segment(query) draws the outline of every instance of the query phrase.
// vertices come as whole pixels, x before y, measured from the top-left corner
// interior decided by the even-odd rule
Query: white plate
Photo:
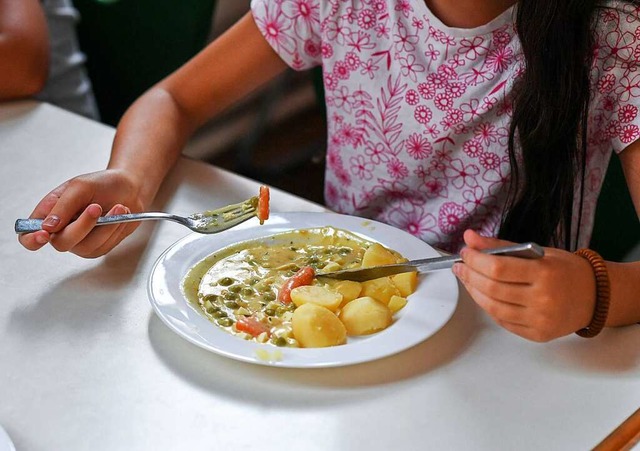
[[[263,226],[252,220],[223,233],[212,235],[191,234],[172,245],[159,257],[151,272],[148,287],[148,291],[152,306],[157,314],[166,325],[180,336],[205,349],[234,359],[258,364],[283,367],[332,367],[354,364],[381,358],[400,352],[425,340],[445,325],[454,312],[458,297],[458,286],[451,271],[445,270],[421,275],[416,292],[409,296],[409,302],[395,317],[394,324],[380,333],[358,338],[350,338],[345,345],[326,348],[278,348],[272,345],[255,343],[235,336],[221,329],[190,305],[184,296],[181,287],[183,278],[192,266],[215,251],[236,243],[296,229],[327,226],[348,230],[372,241],[376,241],[400,253],[409,260],[440,255],[432,247],[410,234],[385,224],[357,217],[328,213],[301,212],[272,214]]]

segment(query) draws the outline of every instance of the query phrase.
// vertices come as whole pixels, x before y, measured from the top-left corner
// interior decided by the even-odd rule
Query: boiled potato
[[[359,297],[362,289],[361,283],[354,281],[342,280],[337,282],[332,285],[333,289],[342,294],[342,299],[341,306],[343,306],[347,303]]]
[[[394,315],[397,311],[398,311],[402,309],[407,303],[407,299],[405,297],[393,295],[388,303],[388,307]]]
[[[336,271],[342,269],[342,267],[339,263],[331,261],[327,263],[322,269],[323,272],[329,272]]]
[[[394,284],[398,289],[401,296],[406,297],[413,293],[416,289],[418,280],[417,276],[417,272],[408,272],[406,273],[401,273],[390,277]]]
[[[392,295],[401,295],[400,291],[392,281],[390,277],[384,277],[367,281],[361,283],[362,288],[360,296],[366,296],[371,297],[387,305]]]
[[[377,332],[386,328],[392,323],[392,314],[389,308],[385,304],[370,297],[360,297],[346,304],[342,309],[339,316],[346,329],[347,334],[351,336],[356,336],[365,335]]]
[[[311,303],[322,306],[334,312],[336,311],[343,301],[343,295],[337,291],[324,286],[314,285],[308,285],[293,288],[290,294],[292,302],[298,307],[304,304]]]
[[[364,252],[361,267],[367,267],[392,264],[396,263],[398,256],[391,251],[378,243],[374,243]]]
[[[306,303],[296,308],[293,314],[292,321],[293,335],[300,345],[305,348],[310,348],[327,347],[346,343],[346,327],[333,312],[326,308],[316,304],[310,303]]]

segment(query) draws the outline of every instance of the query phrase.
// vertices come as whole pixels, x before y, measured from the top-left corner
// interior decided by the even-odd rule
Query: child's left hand
[[[483,254],[478,250],[512,244],[503,240],[483,237],[468,229],[463,236],[467,246],[461,253],[464,262],[454,265],[454,272],[464,285],[476,303],[486,311],[495,321],[506,329],[529,340],[543,342],[567,335],[587,326],[592,318],[595,302],[595,281],[592,269],[587,260],[570,252],[554,248],[545,248],[545,256],[540,259],[531,259]]]

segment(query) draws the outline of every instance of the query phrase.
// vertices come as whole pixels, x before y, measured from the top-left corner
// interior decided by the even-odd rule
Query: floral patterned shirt
[[[252,14],[264,37],[287,64],[298,71],[322,65],[327,109],[328,138],[325,195],[326,204],[335,211],[376,219],[405,230],[442,249],[456,251],[463,245],[462,232],[470,227],[485,235],[495,236],[499,228],[510,171],[507,143],[512,110],[512,89],[524,69],[524,59],[514,27],[514,6],[484,26],[472,29],[451,28],[443,24],[421,0],[252,0]],[[592,77],[592,101],[590,105],[587,172],[578,247],[589,245],[596,202],[612,149],[619,152],[640,136],[638,109],[640,90],[640,75],[636,61],[640,61],[640,25],[637,8],[616,1],[600,12]]]

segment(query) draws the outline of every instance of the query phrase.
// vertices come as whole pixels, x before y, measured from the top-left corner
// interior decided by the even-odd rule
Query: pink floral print
[[[271,46],[293,69],[300,70],[322,65],[328,121],[327,166],[325,193],[326,205],[339,212],[374,218],[401,228],[444,250],[457,251],[462,244],[462,233],[468,226],[488,235],[497,235],[510,177],[507,147],[514,87],[524,70],[524,60],[513,22],[515,6],[484,26],[473,29],[452,29],[442,24],[422,1],[400,0],[251,0],[255,22]],[[640,137],[640,70],[640,21],[638,8],[612,0],[599,14],[592,72],[592,102],[590,106],[585,204],[579,235],[580,247],[589,243],[596,202],[612,149],[618,152]]]

